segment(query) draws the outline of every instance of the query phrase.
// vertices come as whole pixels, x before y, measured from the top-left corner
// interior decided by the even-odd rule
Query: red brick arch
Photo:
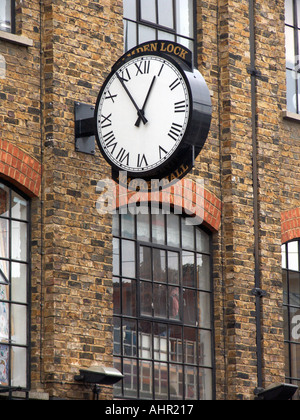
[[[192,215],[197,206],[201,206],[201,211],[196,214],[201,214],[203,224],[213,232],[219,231],[221,220],[221,202],[215,195],[192,180],[181,180],[181,187],[182,189],[178,196],[178,191],[173,186],[165,189],[159,192],[140,193],[129,191],[123,187],[116,186],[115,193],[115,209],[129,205],[127,204],[138,195],[139,201],[144,202],[170,203],[171,208],[182,209],[182,214]]]
[[[295,239],[300,238],[300,207],[287,211],[281,213],[281,219],[282,242],[282,243],[286,243],[287,242]]]
[[[35,197],[39,196],[41,183],[41,167],[40,163],[18,147],[4,140],[0,140],[0,178],[4,178],[10,182],[25,193],[30,197]]]

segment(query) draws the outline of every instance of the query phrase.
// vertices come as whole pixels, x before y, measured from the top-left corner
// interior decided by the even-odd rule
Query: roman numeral
[[[160,146],[159,147],[159,153],[160,159],[161,159],[166,156],[168,152],[163,148]]]
[[[137,163],[137,167],[148,166],[148,163],[144,154],[143,154],[142,158],[140,154],[138,154]],[[144,166],[143,164],[144,162]]]
[[[174,104],[174,109],[175,113],[184,113],[186,108],[186,103],[184,99],[183,101],[177,102]]]
[[[111,99],[113,103],[115,102],[114,99],[115,98],[119,95],[113,95],[109,92],[111,91],[107,91],[105,94],[105,100],[110,99]]]
[[[180,85],[180,80],[177,78],[169,87],[171,90],[172,91]]]
[[[140,74],[149,74],[151,61],[147,60],[139,63],[140,64],[135,63],[137,70],[136,76]]]
[[[113,154],[118,143],[114,140],[116,140],[114,135],[113,131],[110,131],[110,132],[103,136],[103,138],[106,144],[106,147],[107,149],[112,148],[110,152],[112,154]]]
[[[183,127],[184,126],[174,123],[173,123],[169,132],[168,135],[170,137],[175,141],[177,141]]]
[[[101,115],[101,116],[103,120],[101,121],[101,125],[102,129],[106,128],[112,125],[111,117],[112,115],[111,113],[110,115],[106,117],[103,115]],[[103,125],[104,124],[106,125]]]
[[[125,82],[129,82],[127,81],[131,80],[131,77],[129,72],[128,69],[123,70],[125,71],[119,72],[118,76],[119,74],[120,79],[121,79]]]
[[[123,163],[126,159],[126,165],[129,165],[129,156],[130,156],[128,152],[126,155],[126,150],[122,148],[121,149],[116,157],[117,160],[121,163]]]

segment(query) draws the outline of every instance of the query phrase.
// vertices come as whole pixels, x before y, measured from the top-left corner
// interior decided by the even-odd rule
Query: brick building
[[[1,0],[0,9],[0,241],[0,398],[35,398],[92,399],[92,388],[74,379],[81,369],[114,365],[126,377],[113,387],[101,387],[100,398],[169,399],[255,399],[255,392],[278,383],[300,385],[300,124],[299,64],[300,2],[295,0],[145,0],[41,0]],[[213,111],[209,136],[193,168],[184,179],[191,182],[193,194],[181,207],[181,212],[140,215],[125,214],[121,210],[130,198],[120,196],[113,212],[99,213],[100,182],[111,178],[111,169],[96,146],[83,152],[75,143],[75,110],[79,103],[94,107],[101,87],[115,62],[129,49],[141,43],[156,39],[174,40],[192,50],[195,65],[204,77],[210,91]],[[197,194],[202,196],[203,224],[191,226],[185,223],[189,208],[197,206]],[[193,187],[198,179],[203,181],[203,194]],[[156,204],[165,204],[161,195]]]

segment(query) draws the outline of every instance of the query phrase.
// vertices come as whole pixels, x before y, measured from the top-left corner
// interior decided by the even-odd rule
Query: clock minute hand
[[[144,111],[149,98],[151,92],[156,78],[156,76],[154,76],[151,84],[146,97],[143,107],[141,111],[142,115],[144,115]],[[139,115],[139,117],[135,125],[137,127],[141,126],[140,125],[141,119],[142,121],[141,115]]]
[[[139,119],[140,117],[144,124],[147,124],[148,122],[148,121],[145,117],[143,111],[139,109],[139,108],[132,96],[125,84],[123,80],[119,75],[117,72],[117,77],[118,79],[122,85],[136,109],[138,113]]]

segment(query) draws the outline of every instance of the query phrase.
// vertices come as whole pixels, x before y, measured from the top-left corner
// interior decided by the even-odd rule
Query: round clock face
[[[116,168],[134,174],[148,175],[155,172],[160,166],[164,166],[177,151],[187,129],[191,108],[189,90],[183,73],[170,61],[160,56],[150,55],[144,55],[132,59],[127,62],[108,78],[103,87],[98,98],[96,110],[97,128],[97,135],[100,148],[108,161]]]

